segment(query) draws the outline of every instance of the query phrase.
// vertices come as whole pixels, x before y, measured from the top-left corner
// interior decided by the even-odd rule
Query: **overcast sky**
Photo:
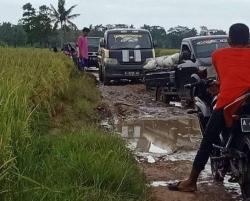
[[[164,26],[167,29],[173,26],[180,25],[197,28],[198,30],[201,25],[205,25],[209,28],[219,28],[227,30],[232,23],[239,22],[245,23],[250,27],[250,0],[168,0],[66,0],[66,7],[76,4],[78,5],[75,9],[73,13],[78,13],[82,15],[74,21],[79,28],[93,24],[115,24],[120,23],[129,24],[133,24],[137,27],[144,24]],[[7,21],[16,24],[22,16],[22,7],[25,3],[29,2],[36,8],[43,4],[48,5],[52,4],[57,7],[57,0],[0,0],[0,22]]]

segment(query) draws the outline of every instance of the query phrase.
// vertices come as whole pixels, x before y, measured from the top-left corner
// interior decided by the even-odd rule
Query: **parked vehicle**
[[[213,145],[213,151],[210,157],[212,174],[216,181],[223,181],[226,174],[230,176],[229,182],[238,183],[240,184],[242,195],[244,200],[250,200],[250,92],[248,92],[230,104],[225,107],[224,112],[226,127],[220,135],[220,142]],[[212,80],[200,79],[197,74],[192,76],[192,79],[196,78],[196,82],[185,86],[188,87],[193,95],[195,106],[195,110],[189,110],[189,113],[197,113],[203,133],[204,133],[204,129],[212,112],[212,108],[216,101],[216,97],[207,94],[207,89],[211,86]]]
[[[143,67],[149,59],[155,58],[154,44],[153,46],[152,38],[149,31],[145,30],[137,29],[114,29],[106,31],[104,37],[100,43],[101,48],[99,54],[99,75],[100,79],[104,84],[108,84],[112,80],[126,79],[133,80],[143,79]]]
[[[191,100],[190,94],[184,87],[185,84],[190,83],[190,76],[195,73],[199,72],[201,73],[205,70],[206,74],[205,77],[215,77],[216,75],[214,68],[212,65],[211,56],[213,51],[219,48],[228,47],[227,36],[223,35],[224,36],[200,36],[183,39],[181,46],[179,62],[175,65],[168,68],[162,68],[160,66],[154,70],[145,71],[144,80],[147,88],[154,88],[155,92],[156,100],[161,101],[168,103],[173,100],[183,100],[184,102],[189,104]]]
[[[88,37],[88,46],[89,54],[88,52],[89,58],[89,59],[88,63],[89,67],[98,67],[98,61],[97,56],[98,58],[98,52],[100,44],[100,37]]]

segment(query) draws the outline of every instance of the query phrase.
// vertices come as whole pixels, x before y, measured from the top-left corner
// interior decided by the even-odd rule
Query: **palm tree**
[[[66,26],[69,25],[74,28],[77,29],[77,26],[70,20],[72,20],[77,17],[81,15],[79,14],[71,14],[73,9],[78,5],[74,5],[70,7],[70,8],[66,10],[65,7],[65,0],[58,0],[58,9],[54,9],[56,8],[52,5],[51,6],[51,15],[52,23],[54,23],[54,28],[55,30],[58,26],[58,24],[60,24],[61,32],[60,31],[61,39],[61,48],[63,44],[63,34],[64,36]]]

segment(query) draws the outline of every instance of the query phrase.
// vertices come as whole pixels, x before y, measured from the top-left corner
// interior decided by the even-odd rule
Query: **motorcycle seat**
[[[228,105],[224,108],[224,115],[225,123],[226,127],[231,128],[233,125],[234,119],[238,117],[237,113],[241,107],[249,103],[250,97],[250,93],[248,90],[248,92],[244,94],[238,98],[233,102]]]

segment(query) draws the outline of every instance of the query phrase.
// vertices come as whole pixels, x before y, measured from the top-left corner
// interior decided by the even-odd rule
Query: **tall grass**
[[[156,57],[165,56],[174,54],[179,52],[181,50],[175,49],[167,49],[159,48],[155,50],[156,54]]]
[[[7,192],[11,189],[14,180],[16,180],[14,173],[17,169],[16,162],[17,153],[23,148],[29,145],[33,132],[31,132],[31,123],[34,115],[37,111],[45,109],[47,114],[51,115],[53,111],[53,96],[66,88],[67,81],[69,72],[70,72],[69,65],[63,57],[59,57],[44,50],[32,50],[0,48],[0,120],[0,144],[1,148],[0,159],[0,186],[2,187],[1,192]]]
[[[105,133],[92,124],[98,119],[95,110],[100,100],[100,94],[96,88],[94,80],[87,75],[75,72],[72,62],[65,56],[44,50],[36,49],[16,49],[0,48],[0,170],[0,200],[9,201],[26,201],[44,200],[48,201],[103,200],[144,200],[146,195],[143,177],[132,156],[126,149],[124,143],[119,137]],[[56,135],[49,134],[54,129],[58,129]]]

